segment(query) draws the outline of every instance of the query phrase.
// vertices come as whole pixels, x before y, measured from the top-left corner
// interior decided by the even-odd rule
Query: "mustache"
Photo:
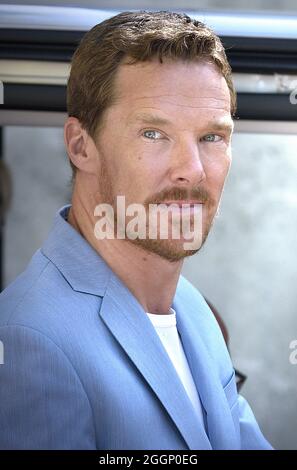
[[[183,188],[172,188],[169,190],[164,190],[145,201],[145,204],[157,204],[167,200],[168,201],[186,201],[188,200],[200,202],[200,203],[209,204],[213,202],[208,191],[202,187],[200,187],[190,191]]]

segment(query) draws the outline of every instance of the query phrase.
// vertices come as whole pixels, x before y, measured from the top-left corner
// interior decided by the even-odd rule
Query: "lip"
[[[176,204],[180,206],[187,204],[187,205],[191,205],[191,206],[196,204],[199,205],[197,204],[202,204],[201,202],[197,201],[178,201],[174,200],[176,201],[168,201],[160,202],[167,205],[174,204]]]

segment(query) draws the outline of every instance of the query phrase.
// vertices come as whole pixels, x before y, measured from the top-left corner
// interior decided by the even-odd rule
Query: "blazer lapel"
[[[194,412],[192,404],[172,363],[155,330],[144,310],[137,300],[117,276],[111,275],[108,286],[102,301],[100,315],[106,325],[138,369],[167,411],[183,437],[189,449],[212,449],[204,429]]]
[[[198,309],[200,304],[193,302],[184,303],[176,294],[173,304],[177,317],[177,326],[180,333],[183,345],[202,404],[206,413],[207,429],[208,435],[213,449],[238,449],[238,443],[233,420],[226,396],[218,374],[217,368],[209,354],[205,345],[199,333],[200,329]]]

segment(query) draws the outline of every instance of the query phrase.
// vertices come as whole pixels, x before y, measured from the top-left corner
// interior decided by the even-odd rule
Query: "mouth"
[[[163,204],[161,203],[168,205],[175,204],[182,208],[182,205],[185,205],[189,206],[199,205],[203,203],[199,201],[178,201],[175,200],[171,201],[165,201],[158,204]]]

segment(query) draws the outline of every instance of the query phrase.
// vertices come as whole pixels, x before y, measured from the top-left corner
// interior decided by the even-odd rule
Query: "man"
[[[1,386],[1,427],[0,448],[68,449],[271,449],[263,436],[246,401],[237,395],[232,364],[219,328],[213,315],[199,292],[180,274],[184,258],[197,252],[206,238],[216,213],[231,160],[230,144],[236,100],[229,66],[219,38],[203,24],[181,14],[162,12],[125,12],[101,23],[86,34],[73,57],[67,92],[68,119],[65,124],[65,143],[74,174],[72,205],[63,207],[57,214],[53,228],[41,249],[36,252],[26,270],[1,294],[1,339],[5,350],[4,364],[0,366]],[[188,230],[175,238],[172,230],[167,237],[161,237],[161,222],[165,217],[171,229],[188,218]],[[138,236],[132,217],[135,204],[143,208],[138,220],[146,237]],[[201,236],[190,248],[186,242],[193,227]],[[159,219],[147,220],[151,205],[160,209]],[[127,212],[120,211],[123,198]],[[148,235],[156,229],[158,237]],[[112,209],[105,218],[98,217]]]

